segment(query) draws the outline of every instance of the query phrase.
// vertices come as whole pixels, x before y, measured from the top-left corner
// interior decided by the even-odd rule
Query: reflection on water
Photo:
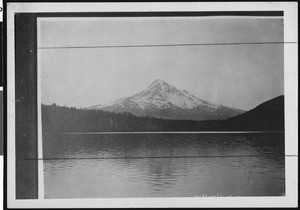
[[[264,133],[256,134],[247,133],[243,134],[142,134],[120,135],[43,135],[44,151],[44,157],[53,159],[44,160],[45,198],[91,198],[114,197],[172,197],[177,196],[181,197],[206,196],[263,196],[284,195],[285,191],[284,158],[284,133]]]

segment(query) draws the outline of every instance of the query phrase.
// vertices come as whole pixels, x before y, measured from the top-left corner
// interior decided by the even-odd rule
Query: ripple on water
[[[263,195],[268,196],[284,194],[285,185],[284,160],[284,151],[282,135],[250,134],[222,134],[165,135],[144,135],[112,135],[101,137],[94,135],[90,136],[86,139],[76,138],[75,140],[70,136],[61,143],[64,145],[51,145],[55,147],[45,153],[48,157],[59,158],[93,158],[91,159],[76,159],[44,160],[45,195],[49,198],[90,198],[113,197],[157,197],[216,195],[256,196]],[[72,146],[68,147],[71,142]]]

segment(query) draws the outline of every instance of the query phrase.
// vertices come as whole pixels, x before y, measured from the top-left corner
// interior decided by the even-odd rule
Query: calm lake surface
[[[75,134],[71,135],[65,134],[43,134],[44,161],[45,198],[73,198],[144,197],[183,197],[206,196],[280,196],[285,194],[284,133],[221,133],[173,134],[167,133],[165,134],[97,134],[81,135]]]

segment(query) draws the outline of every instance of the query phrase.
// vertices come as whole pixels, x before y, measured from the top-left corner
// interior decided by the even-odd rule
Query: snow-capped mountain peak
[[[209,103],[202,100],[196,97],[190,93],[186,91],[187,90],[182,91],[178,89],[173,85],[169,84],[161,79],[157,79],[145,90],[142,91],[131,97],[130,96],[131,99],[139,104],[143,104],[143,108],[144,107],[150,104],[154,104],[155,105],[159,108],[164,108],[165,104],[169,103],[182,109],[191,109],[197,106],[202,104],[206,104],[209,105]]]
[[[171,85],[164,81],[160,79],[156,79],[146,90],[149,90],[155,88],[153,89],[158,89],[162,90],[167,91],[171,89],[174,89],[175,88],[176,90],[175,86]]]
[[[197,116],[204,113],[206,116],[223,109],[227,111],[230,110],[236,113],[239,111],[233,109],[222,106],[212,104],[201,99],[197,97],[185,90],[181,90],[177,89],[174,85],[169,84],[161,79],[157,79],[147,87],[148,88],[132,96],[123,98],[106,105],[98,105],[89,108],[92,109],[100,109],[109,111],[122,112],[130,112],[137,115],[145,115],[158,117],[169,118],[173,119],[174,117],[164,113],[172,111],[173,114],[181,116],[174,119],[182,119],[181,115],[184,115],[183,119],[194,119],[193,117],[185,117],[188,115],[195,112],[197,117],[195,119],[202,119],[202,117]]]

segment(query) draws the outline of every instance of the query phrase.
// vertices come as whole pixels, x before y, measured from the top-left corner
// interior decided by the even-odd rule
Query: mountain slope
[[[225,119],[245,112],[242,110],[232,108],[221,105],[215,105],[197,97],[185,90],[182,91],[160,79],[157,79],[146,89],[132,96],[123,98],[106,105],[96,105],[87,109],[99,109],[112,112],[129,112],[138,116],[147,116],[159,118],[170,119],[204,120]]]
[[[234,129],[253,130],[271,130],[284,131],[284,96],[282,95],[267,101],[259,105],[253,109],[245,113],[235,117],[225,120],[222,123],[227,127],[231,127],[234,131]]]
[[[82,132],[129,132],[164,131],[284,131],[284,97],[280,96],[261,104],[255,108],[241,115],[225,120],[200,121],[184,120],[172,120],[135,116],[129,113],[113,113],[101,110],[88,110],[65,107],[58,106],[54,104],[50,105],[42,105],[42,117],[43,135],[46,133]]]

